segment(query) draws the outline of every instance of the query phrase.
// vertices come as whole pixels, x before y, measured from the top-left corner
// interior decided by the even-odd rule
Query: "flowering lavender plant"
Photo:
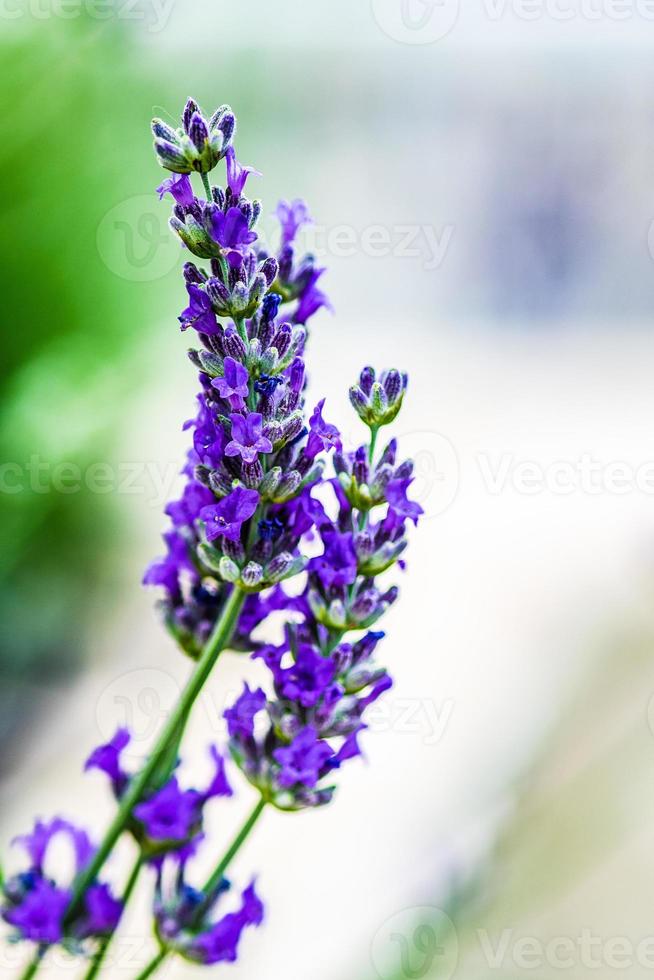
[[[144,867],[156,877],[152,915],[159,951],[139,976],[150,977],[169,956],[178,955],[200,965],[235,960],[242,932],[263,922],[264,908],[253,881],[226,912],[230,885],[224,874],[268,805],[289,812],[326,805],[333,798],[337,769],[359,755],[367,708],[391,686],[391,677],[375,657],[383,634],[375,628],[398,593],[379,579],[393,565],[403,566],[406,522],[417,522],[422,509],[406,495],[412,481],[412,463],[398,460],[395,439],[377,451],[378,432],[398,416],[408,379],[394,368],[379,374],[367,366],[349,392],[351,404],[370,432],[367,443],[345,452],[338,429],[325,418],[325,399],[307,411],[305,354],[309,318],[329,302],[317,285],[322,272],[311,256],[297,257],[296,235],[310,218],[302,200],[278,205],[282,241],[276,256],[260,247],[256,228],[262,205],[244,195],[246,184],[258,172],[238,162],[233,145],[236,123],[232,109],[223,105],[208,120],[189,99],[179,130],[154,120],[156,158],[171,174],[157,190],[174,198],[171,228],[194,258],[183,266],[188,301],[178,320],[196,339],[188,357],[199,372],[197,412],[185,426],[191,433],[181,497],[165,508],[171,525],[164,535],[166,552],[147,569],[144,582],[161,589],[160,609],[169,631],[194,664],[188,682],[148,757],[134,773],[121,760],[131,734],[124,728],[90,754],[85,767],[105,774],[116,802],[116,814],[97,847],[82,830],[62,818],[36,823],[33,833],[17,839],[29,855],[29,866],[2,883],[2,914],[17,938],[37,946],[24,978],[35,975],[47,950],[56,943],[90,958],[86,979],[97,976],[124,908]],[[248,686],[224,714],[230,759],[256,790],[257,803],[204,884],[189,884],[187,863],[198,850],[212,851],[204,832],[204,808],[233,793],[223,753],[211,746],[214,774],[204,789],[182,788],[177,773],[184,730],[194,704],[220,653],[228,647],[263,661],[269,675],[267,690]],[[119,898],[100,875],[121,836],[131,835],[138,857]],[[70,840],[75,858],[67,881],[53,879],[46,860],[50,842],[58,834]],[[252,635],[275,612],[287,623],[278,643],[263,643]],[[212,185],[208,175],[225,159],[226,186]],[[200,174],[206,198],[197,197],[191,174]]]

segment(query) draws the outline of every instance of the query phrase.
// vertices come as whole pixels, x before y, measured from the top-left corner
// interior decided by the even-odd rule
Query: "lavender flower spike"
[[[158,607],[170,635],[190,661],[188,678],[139,767],[125,763],[131,733],[123,727],[88,756],[85,769],[106,777],[116,810],[97,846],[85,831],[64,818],[36,822],[32,831],[16,840],[27,856],[24,865],[0,883],[0,914],[15,938],[33,944],[35,955],[24,976],[34,977],[48,948],[60,944],[68,953],[91,957],[85,980],[95,978],[143,867],[157,876],[151,922],[160,950],[138,977],[150,977],[172,955],[206,966],[237,960],[246,934],[263,922],[264,908],[254,881],[232,898],[226,872],[268,807],[292,812],[327,805],[335,795],[340,767],[360,758],[371,706],[389,690],[393,680],[377,654],[385,634],[376,626],[398,596],[398,587],[378,578],[393,569],[404,571],[408,524],[417,524],[423,509],[411,496],[413,463],[399,460],[396,440],[378,450],[378,432],[399,415],[407,387],[407,376],[395,367],[380,373],[366,366],[349,392],[351,404],[368,429],[368,441],[347,451],[338,427],[324,418],[325,398],[306,404],[309,322],[329,301],[318,285],[324,270],[298,248],[299,231],[310,220],[305,202],[280,203],[281,243],[273,255],[261,245],[257,230],[262,204],[244,196],[253,168],[239,165],[234,146],[236,119],[228,105],[208,116],[189,98],[178,129],[156,118],[152,124],[156,159],[170,174],[156,190],[172,198],[171,228],[188,253],[181,281],[188,299],[179,318],[182,330],[193,327],[194,347],[186,353],[198,376],[195,412],[183,427],[190,441],[182,469],[183,491],[166,507],[165,554],[146,569],[143,584],[159,589]],[[224,711],[227,747],[210,747],[210,771],[199,785],[186,785],[181,764],[186,725],[222,651],[230,648],[259,660],[260,688],[245,683],[241,695]],[[255,790],[256,804],[221,856],[207,838],[206,808],[235,793],[234,774],[240,772]],[[124,835],[138,854],[120,896],[103,869]],[[50,851],[54,840],[67,842],[72,854],[71,874],[52,877]],[[187,870],[208,853],[214,854],[205,884],[191,883]],[[273,617],[285,625],[279,643],[265,642]],[[224,159],[224,179],[211,182]]]

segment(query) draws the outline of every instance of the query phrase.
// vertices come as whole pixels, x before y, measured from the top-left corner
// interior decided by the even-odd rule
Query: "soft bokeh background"
[[[238,156],[264,172],[257,188],[270,214],[278,197],[305,196],[317,220],[306,241],[330,267],[325,282],[337,312],[316,317],[311,346],[312,387],[353,440],[360,434],[347,406],[346,389],[362,363],[397,364],[411,373],[411,391],[396,431],[418,462],[417,491],[428,517],[414,536],[402,600],[389,617],[385,653],[398,681],[365,737],[369,763],[350,766],[333,807],[316,814],[268,816],[233,869],[239,881],[257,871],[268,908],[267,926],[247,939],[233,977],[278,980],[610,976],[645,977],[654,967],[654,665],[654,469],[652,356],[654,209],[653,12],[645,1],[539,4],[410,0],[249,3],[168,0],[79,5],[17,0],[0,13],[5,112],[0,167],[6,230],[0,241],[4,305],[1,442],[0,806],[5,864],[15,866],[7,842],[37,815],[61,812],[100,828],[112,810],[104,785],[79,771],[87,750],[122,721],[134,726],[143,752],[188,669],[156,621],[152,598],[138,586],[142,568],[158,549],[163,507],[174,488],[196,383],[175,320],[183,300],[180,249],[168,235],[148,129],[152,114],[175,118],[190,93],[208,108],[227,100],[239,116]],[[234,657],[220,663],[188,735],[192,770],[204,770],[203,744],[220,736],[219,712],[254,666]],[[149,955],[146,886],[118,944],[107,975],[131,978]],[[214,840],[229,836],[252,801],[245,787],[237,799],[214,809]],[[76,977],[81,966],[54,955],[44,976]],[[22,951],[3,945],[2,977],[18,973]],[[130,853],[127,844],[110,868],[119,882]],[[201,975],[178,961],[167,970],[170,978]]]

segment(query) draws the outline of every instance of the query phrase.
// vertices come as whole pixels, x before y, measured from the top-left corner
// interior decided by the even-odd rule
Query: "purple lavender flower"
[[[209,335],[217,334],[219,329],[210,299],[206,293],[197,285],[193,283],[187,283],[187,290],[190,302],[179,317],[182,330],[186,330],[191,325],[196,331]]]
[[[225,456],[240,456],[247,463],[254,463],[260,453],[271,453],[273,448],[271,440],[262,435],[263,418],[260,413],[253,412],[245,416],[237,413],[230,415],[232,440],[225,447]]]
[[[408,496],[413,464],[396,465],[394,440],[375,458],[377,429],[396,418],[408,381],[396,368],[379,375],[367,367],[349,393],[354,408],[371,430],[370,444],[344,455],[339,430],[323,418],[324,398],[307,421],[305,408],[307,320],[329,301],[317,286],[322,273],[311,256],[297,257],[294,242],[300,228],[310,220],[304,201],[280,202],[281,246],[276,258],[254,245],[261,204],[242,196],[252,168],[240,165],[232,145],[236,119],[227,105],[206,119],[194,99],[187,100],[179,130],[157,119],[153,123],[157,160],[173,174],[157,188],[160,198],[169,193],[175,202],[170,226],[205,268],[186,262],[183,273],[190,302],[179,318],[183,329],[195,327],[199,348],[187,352],[198,373],[197,414],[183,427],[193,432],[183,471],[185,491],[165,509],[171,523],[164,536],[167,554],[149,567],[143,581],[164,588],[164,620],[182,648],[199,663],[171,720],[139,773],[126,772],[121,760],[130,736],[125,728],[89,756],[85,769],[98,769],[108,776],[119,810],[98,850],[85,831],[61,818],[35,824],[33,832],[18,839],[28,854],[30,867],[1,883],[1,917],[40,949],[57,942],[96,954],[94,973],[119,922],[124,905],[99,878],[102,865],[121,833],[130,833],[140,850],[124,893],[127,901],[143,859],[156,869],[155,924],[163,955],[174,953],[204,965],[235,960],[243,929],[261,924],[264,909],[252,883],[241,895],[240,908],[216,919],[213,913],[220,896],[230,888],[224,872],[268,803],[286,811],[321,806],[332,800],[334,772],[345,762],[361,755],[359,740],[369,707],[393,684],[388,672],[373,659],[381,633],[368,632],[355,642],[347,641],[348,632],[367,630],[397,598],[397,587],[380,587],[377,576],[398,561],[406,545],[405,526],[423,512]],[[251,814],[202,890],[186,883],[186,868],[203,838],[204,807],[211,799],[232,795],[222,754],[212,746],[214,772],[206,789],[181,788],[175,758],[192,705],[220,652],[228,645],[260,658],[270,674],[265,689],[246,686],[235,704],[225,712],[231,756],[261,796]],[[65,834],[75,852],[72,881],[52,881],[46,869],[51,840]],[[286,622],[281,644],[265,647],[251,633],[274,612]],[[207,175],[225,157],[227,187],[212,186]],[[304,588],[284,590],[278,583],[309,568]],[[201,173],[207,200],[195,199],[189,173]],[[322,541],[323,553],[308,562],[305,546],[310,538]],[[322,477],[327,453],[333,449],[334,477]],[[159,955],[145,971],[150,975],[163,958]],[[282,305],[298,304],[278,317]],[[322,501],[331,487],[332,503]],[[172,890],[165,881],[173,870]]]
[[[331,310],[332,308],[326,294],[317,287],[317,282],[326,270],[323,268],[318,269],[314,267],[301,293],[300,300],[293,317],[295,323],[303,324],[320,309],[324,307]]]
[[[284,245],[293,242],[298,232],[303,225],[311,223],[312,219],[309,214],[306,203],[302,200],[298,198],[289,203],[283,200],[279,202],[276,211],[276,215],[281,224],[282,232],[282,244]]]
[[[180,865],[169,881],[165,865],[159,869],[155,895],[155,915],[157,934],[167,949],[175,951],[187,960],[204,965],[236,961],[241,936],[247,927],[260,925],[263,920],[264,909],[253,882],[243,891],[239,908],[219,918],[214,918],[215,909],[222,900],[222,896],[230,890],[230,884],[224,879],[211,891],[206,893],[186,883],[184,865]]]
[[[406,479],[395,479],[390,481],[386,487],[386,499],[393,510],[398,514],[413,521],[417,525],[419,517],[424,513],[423,508],[416,502],[409,500],[407,496],[407,491],[413,480],[411,477]]]
[[[94,884],[87,890],[84,901],[85,909],[85,914],[76,928],[76,933],[81,939],[93,936],[100,937],[110,935],[117,927],[122,916],[123,906],[121,902],[114,897],[106,884]]]
[[[267,662],[273,671],[276,687],[281,698],[293,701],[305,708],[313,707],[317,704],[333,681],[336,673],[336,665],[333,658],[317,653],[310,644],[301,644],[298,649],[293,664],[285,669],[279,664],[274,667],[272,661]]]
[[[177,780],[174,776],[168,783],[147,800],[134,808],[134,816],[144,825],[146,836],[151,840],[157,842],[182,842],[193,836],[199,827],[200,809],[200,800],[195,790],[181,791]]]
[[[247,219],[240,208],[230,207],[226,212],[216,209],[210,215],[210,233],[213,240],[230,253],[230,260],[233,259],[235,264],[240,264],[243,248],[252,244],[257,238],[256,233],[250,230]]]
[[[238,163],[234,149],[230,146],[226,154],[227,183],[234,199],[238,200],[242,193],[247,179],[250,174],[257,176],[263,176],[260,172],[253,168],[248,166],[244,166]]]
[[[210,489],[196,480],[190,480],[185,486],[180,500],[169,503],[165,508],[165,512],[171,519],[175,527],[181,527],[192,524],[199,514],[202,507],[211,504],[215,499]]]
[[[324,530],[321,535],[325,549],[323,555],[312,559],[309,565],[309,569],[315,572],[325,588],[349,585],[354,582],[357,572],[357,562],[352,533],[348,532],[341,533],[336,530]]]
[[[4,912],[3,917],[7,923],[16,927],[24,939],[40,944],[47,945],[55,944],[63,940],[63,920],[72,895],[69,890],[56,887],[52,882],[40,878],[31,891],[28,891],[20,904]]]
[[[120,796],[124,789],[128,780],[128,776],[121,766],[121,756],[131,739],[129,731],[125,728],[118,728],[115,734],[109,742],[98,747],[92,752],[85,764],[85,770],[97,769],[103,772],[110,778],[115,795]]]
[[[246,682],[243,692],[231,708],[227,709],[224,714],[230,736],[241,736],[249,739],[254,733],[254,718],[266,706],[266,695],[262,689],[251,691]]]
[[[190,179],[187,174],[176,174],[176,175],[166,179],[156,189],[161,201],[166,193],[170,193],[178,205],[191,205],[195,200]]]
[[[316,786],[323,772],[326,762],[333,757],[333,751],[327,743],[319,739],[314,726],[308,726],[297,735],[289,746],[277,749],[272,753],[275,760],[281,767],[277,780],[282,787],[291,788],[299,784],[306,787],[312,788]]]
[[[245,366],[228,355],[224,361],[224,376],[215,378],[211,383],[223,399],[227,400],[233,409],[241,409],[244,405],[244,401],[247,397],[249,392],[248,384],[249,374]]]
[[[305,452],[309,458],[313,458],[321,452],[334,448],[341,453],[342,445],[339,429],[334,425],[327,423],[323,418],[322,413],[326,399],[321,399],[316,406],[309,422],[309,436],[306,447]]]
[[[220,962],[235,962],[241,935],[246,927],[260,925],[263,920],[263,904],[255,893],[254,882],[243,892],[241,908],[237,912],[228,914],[218,921],[198,934],[186,948],[186,957],[206,965],[210,965]]]
[[[239,541],[242,524],[256,512],[259,500],[259,494],[254,490],[248,490],[241,487],[237,487],[216,505],[205,507],[200,511],[200,518],[205,524],[205,532],[208,540],[212,541],[221,536],[230,541],[235,542]]]
[[[116,927],[122,911],[122,904],[113,896],[107,884],[95,882],[85,894],[81,905],[68,922],[72,892],[71,885],[53,881],[44,869],[51,842],[61,833],[70,839],[74,853],[74,876],[79,875],[93,857],[95,850],[87,833],[63,818],[55,818],[48,823],[36,821],[32,832],[16,838],[14,842],[23,846],[30,859],[30,869],[9,879],[3,885],[4,902],[1,913],[5,921],[16,928],[22,938],[46,946],[58,943],[69,937],[78,940],[105,935]]]

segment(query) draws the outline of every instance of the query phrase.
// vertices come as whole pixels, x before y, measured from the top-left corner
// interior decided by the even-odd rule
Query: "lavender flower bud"
[[[202,368],[210,377],[217,377],[223,374],[223,361],[221,357],[209,351],[199,351],[199,360]]]
[[[294,254],[294,250],[292,244],[286,244],[281,249],[278,257],[279,267],[278,275],[281,282],[286,283],[288,282],[292,273]]]
[[[247,350],[243,341],[234,326],[228,326],[224,333],[224,347],[227,354],[237,361],[245,361]]]
[[[187,283],[201,284],[205,282],[206,278],[195,265],[195,264],[191,262],[184,263],[183,272],[184,278]]]
[[[261,462],[257,459],[252,463],[242,463],[241,472],[244,485],[251,489],[258,489],[264,474]]]
[[[379,597],[375,590],[370,590],[360,594],[352,605],[350,611],[354,622],[363,623],[379,609]]]
[[[274,500],[281,503],[292,498],[297,492],[301,483],[301,476],[296,470],[292,470],[284,476],[278,486],[274,496]]]
[[[278,360],[277,353],[274,347],[271,347],[263,354],[260,360],[260,371],[262,375],[271,375],[278,365]]]
[[[188,163],[185,155],[182,149],[177,145],[167,140],[160,139],[156,139],[154,145],[156,155],[161,166],[173,172],[180,173],[190,173],[192,168]]]
[[[360,484],[368,484],[369,470],[367,459],[367,452],[365,447],[359,447],[356,452],[352,472],[355,480]]]
[[[200,111],[198,103],[193,98],[188,98],[183,111],[182,122],[185,133],[189,134],[189,129],[193,116]]]
[[[277,315],[282,297],[277,293],[268,293],[263,302],[261,312],[262,322],[271,323]],[[262,340],[263,347],[265,345]]]
[[[177,131],[162,120],[158,118],[154,118],[151,124],[152,132],[156,139],[159,139],[176,145],[178,140],[178,135]]]
[[[206,122],[199,112],[195,111],[190,120],[187,130],[186,130],[192,142],[200,154],[202,152],[209,135]]]
[[[381,456],[378,464],[380,467],[386,464],[393,466],[395,463],[397,451],[397,439],[391,439],[385,448]]]
[[[250,303],[250,298],[249,291],[242,282],[237,282],[232,291],[230,303],[230,311],[234,315],[239,315],[244,313],[247,309]]]
[[[290,323],[283,323],[280,327],[272,341],[271,346],[275,348],[278,354],[280,361],[290,348],[292,339],[292,329]]]
[[[281,467],[275,466],[265,475],[259,486],[259,492],[262,498],[273,498],[281,480],[282,474]]]
[[[365,366],[361,372],[359,382],[360,387],[365,395],[370,395],[375,378],[375,369],[369,366]]]
[[[383,386],[378,382],[374,382],[370,394],[370,401],[372,410],[375,416],[379,418],[384,416],[388,408],[388,399]]]
[[[260,564],[250,561],[241,572],[241,580],[246,587],[251,589],[256,587],[263,581],[263,570]]]
[[[305,373],[305,366],[304,361],[297,356],[292,363],[289,370],[289,384],[292,391],[296,393],[300,393],[304,385]]]
[[[220,563],[224,556],[216,549],[210,545],[204,542],[200,542],[197,547],[197,555],[203,565],[209,570],[215,572],[220,572]]]
[[[260,273],[256,275],[250,288],[248,299],[249,307],[250,308],[258,306],[264,296],[269,285],[263,273]]]
[[[350,387],[349,392],[350,401],[356,412],[365,420],[364,416],[368,411],[369,405],[368,400],[361,387],[356,385]]]
[[[270,287],[276,278],[278,270],[278,266],[276,260],[272,257],[268,257],[263,263],[260,268],[260,272],[264,276],[267,286]]]
[[[224,140],[225,150],[233,138],[236,125],[236,119],[234,114],[229,105],[225,104],[218,108],[211,117],[209,124],[209,128],[212,132],[216,131],[220,131]]]
[[[266,577],[267,581],[274,584],[282,581],[303,570],[306,563],[301,557],[295,558],[288,552],[282,552],[270,561],[266,569]]]
[[[209,468],[203,464],[199,464],[194,467],[193,474],[196,481],[208,487],[211,475],[211,472]]]
[[[395,369],[391,369],[383,380],[383,385],[389,404],[394,404],[402,390],[402,381],[400,373]]]
[[[245,554],[243,546],[240,541],[232,541],[226,538],[222,538],[222,549],[225,554],[237,562],[241,562],[245,559]]]
[[[227,496],[233,489],[231,480],[223,473],[219,470],[214,470],[209,473],[208,483],[209,487],[217,497],[221,498]]]

